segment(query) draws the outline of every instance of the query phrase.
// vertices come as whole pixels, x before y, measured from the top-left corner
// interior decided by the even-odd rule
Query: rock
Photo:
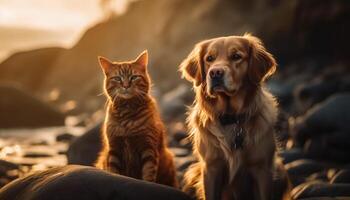
[[[188,167],[196,161],[196,158],[195,157],[191,155],[191,156],[182,157],[178,158],[180,157],[175,158],[175,163],[177,170],[181,172],[185,172]]]
[[[170,149],[174,154],[176,157],[184,157],[189,155],[190,153],[191,152],[187,149],[183,148],[179,148],[171,147]]]
[[[312,197],[310,198],[303,198],[298,200],[348,200],[348,198],[346,197]]]
[[[52,155],[47,153],[41,152],[27,152],[22,156],[24,157],[31,158],[35,158],[48,157],[52,157]]]
[[[0,160],[0,188],[13,180],[19,177],[21,173],[20,166],[17,164],[9,162],[4,160]]]
[[[14,128],[35,127],[56,126],[60,126],[64,125],[65,116],[61,113],[45,103],[26,93],[14,87],[0,86],[0,122],[0,128]]]
[[[345,183],[350,184],[350,169],[345,169],[338,171],[332,178],[329,182],[333,184],[336,183]]]
[[[292,162],[285,165],[285,167],[289,175],[291,181],[293,185],[298,185],[303,182],[305,181],[306,177],[314,173],[319,172],[323,170],[325,170],[326,167],[322,164],[312,160],[302,159],[301,160],[297,160]]]
[[[69,133],[63,133],[56,136],[56,141],[61,142],[69,142],[75,138],[75,136]]]
[[[67,154],[68,164],[76,164],[83,165],[92,166],[96,160],[100,151],[102,147],[102,140],[100,137],[100,132],[102,123],[99,123],[85,133],[81,136],[74,139],[71,143],[68,149]]]
[[[327,197],[329,196],[333,197],[337,196],[341,197],[350,196],[350,184],[333,184],[318,182],[311,182],[309,183],[305,183],[298,186],[292,190],[292,195],[294,199],[298,199],[312,197]]]
[[[329,80],[322,77],[323,78],[318,77],[313,80],[309,83],[306,83],[299,85],[295,92],[295,99],[299,108],[297,109],[301,112],[303,112],[314,105],[321,102],[333,94],[340,92],[345,92],[344,84],[340,78],[341,74],[337,74],[339,75]]]
[[[276,160],[274,164],[275,165],[275,169],[273,173],[273,186],[272,184],[273,191],[272,200],[275,200],[288,199],[283,197],[290,195],[289,194],[290,192],[290,182],[288,176],[288,174],[284,166],[280,161],[281,160]]]
[[[173,135],[173,139],[177,142],[179,142],[183,139],[188,137],[188,133],[185,131],[176,131]]]
[[[350,161],[349,155],[350,151],[350,135],[344,132],[337,132],[333,133],[330,133],[326,135],[322,135],[318,137],[314,137],[307,140],[304,146],[304,150],[306,157],[319,160],[327,161],[331,161],[343,163],[346,163]]]
[[[150,200],[161,200],[165,199],[170,200],[189,200],[190,198],[180,191],[170,187],[143,181],[109,173],[92,167],[88,167],[73,165],[53,168],[45,171],[35,173],[25,177],[16,180],[7,185],[0,190],[0,199],[35,200],[41,200],[62,199],[71,200],[75,199],[86,200],[93,200],[97,199],[102,200],[122,199],[137,200],[141,199]]]
[[[184,117],[184,113],[186,113],[186,104],[189,104],[192,100],[193,102],[193,93],[188,85],[186,85],[182,84],[165,94],[163,96],[160,103],[160,107],[162,112],[162,115],[165,120],[169,120],[179,116],[183,118]]]
[[[31,93],[38,92],[39,88],[43,86],[43,80],[47,74],[51,69],[52,63],[55,59],[64,49],[62,48],[44,48],[40,49],[32,50],[16,53],[11,56],[0,64],[0,82],[15,83],[28,92]]]
[[[179,144],[180,147],[186,148],[190,150],[192,150],[192,142],[188,137],[183,139],[182,139]]]
[[[48,141],[44,140],[37,140],[30,142],[30,145],[37,146],[47,146],[49,144]]]
[[[327,171],[325,170],[323,171],[314,173],[307,177],[307,181],[322,181],[327,182],[328,180]]]
[[[294,176],[294,175],[301,176],[309,175],[316,172],[323,170],[326,168],[325,165],[315,161],[306,159],[300,159],[302,160],[297,160],[285,165],[286,170],[287,170],[289,175]]]
[[[312,137],[317,136],[331,132],[339,131],[344,132],[350,132],[350,127],[348,124],[350,121],[350,93],[345,93],[343,94],[337,94],[332,96],[325,101],[312,107],[305,115],[297,119],[296,127],[295,125],[294,130],[294,138],[301,143],[305,142],[308,138]]]
[[[301,73],[290,76],[289,75],[288,79],[278,80],[272,80],[268,82],[268,86],[273,94],[279,99],[279,103],[288,111],[292,111],[290,107],[293,102],[293,92],[296,87],[302,82],[306,81],[310,76],[310,74],[303,73],[299,74]],[[296,67],[294,66],[289,66],[292,67]]]
[[[298,148],[293,148],[291,149],[285,150],[278,152],[279,157],[281,158],[283,163],[286,164],[287,164],[296,160],[297,160],[305,158],[305,154],[303,153],[302,149]]]
[[[347,20],[349,16],[348,7],[349,7],[348,2],[340,0],[326,1],[312,0],[308,1],[298,0],[295,10],[295,19],[294,23],[296,24],[295,31],[295,35],[297,38],[298,49],[303,49],[303,54],[306,54],[312,57],[316,56],[325,59],[334,59],[335,61],[346,58],[348,56],[346,53],[348,46],[342,41],[347,41],[349,33],[349,30],[344,30],[343,27],[349,27],[349,20]],[[326,37],[328,41],[324,41]]]
[[[14,163],[13,163],[3,160],[0,159],[0,171],[9,170],[19,169],[19,165]]]
[[[335,168],[330,168],[329,170],[328,168],[327,175],[328,180],[331,180],[338,171],[339,173],[339,169]]]

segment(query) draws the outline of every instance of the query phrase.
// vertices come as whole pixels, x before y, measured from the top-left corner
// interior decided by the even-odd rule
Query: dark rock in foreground
[[[35,97],[25,93],[17,88],[4,86],[0,86],[0,124],[0,128],[8,128],[31,127],[59,126],[64,125],[65,116],[64,115],[47,104],[35,98]]]
[[[333,183],[346,183],[350,184],[350,170],[348,169],[345,169],[341,170],[335,174],[332,178],[330,182]]]
[[[102,139],[100,138],[100,134],[102,123],[99,123],[94,127],[89,130],[81,136],[77,138],[74,139],[68,149],[67,154],[68,164],[76,164],[83,165],[92,166],[96,160],[100,151],[102,147],[102,142],[101,144]]]
[[[296,199],[306,198],[313,197],[319,197],[317,198],[324,197],[336,197],[336,196],[349,198],[350,194],[350,184],[332,184],[320,182],[312,182],[310,183],[305,183],[300,185],[293,189],[292,193],[295,200]]]
[[[20,166],[17,164],[13,163],[3,160],[0,159],[0,187],[4,186],[5,185],[15,179],[19,177],[20,170]]]
[[[59,167],[36,173],[16,180],[7,185],[0,190],[0,200],[7,200],[11,199],[24,200],[51,200],[55,199],[66,200],[71,200],[75,199],[84,200],[142,200],[161,200],[165,199],[170,200],[184,200],[191,199],[186,195],[178,190],[165,186],[113,174],[94,168],[75,165],[68,165],[70,166]]]
[[[314,137],[333,132],[349,132],[350,130],[349,126],[350,116],[350,93],[345,93],[332,96],[325,101],[321,103],[316,105],[311,109],[299,120],[297,125],[295,129],[295,139],[303,144],[308,138]]]

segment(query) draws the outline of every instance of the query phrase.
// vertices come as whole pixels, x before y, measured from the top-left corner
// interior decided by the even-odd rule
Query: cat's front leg
[[[142,154],[141,161],[142,159],[142,179],[146,181],[155,182],[157,177],[158,167],[159,157],[155,150],[150,149],[146,149]]]
[[[106,166],[107,164],[107,170],[113,173],[119,174],[120,172],[120,161],[118,157],[117,156],[110,153],[108,156]]]

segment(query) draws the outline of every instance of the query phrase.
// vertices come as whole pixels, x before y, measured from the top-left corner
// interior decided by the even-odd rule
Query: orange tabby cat
[[[99,61],[105,75],[104,89],[108,100],[108,106],[103,130],[104,146],[96,163],[96,167],[112,172],[135,178],[171,186],[177,187],[173,158],[172,154],[166,146],[165,128],[161,120],[157,109],[155,100],[150,96],[150,88],[151,82],[147,70],[148,54],[145,50],[136,60],[125,62],[112,62],[105,58],[99,56]]]

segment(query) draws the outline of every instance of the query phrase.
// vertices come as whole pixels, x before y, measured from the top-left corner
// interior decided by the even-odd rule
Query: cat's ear
[[[111,61],[104,57],[100,56],[98,56],[98,60],[101,67],[105,74],[107,74],[111,68],[113,64]]]
[[[134,63],[136,63],[144,72],[147,68],[148,62],[148,52],[149,51],[145,50],[135,59]]]

